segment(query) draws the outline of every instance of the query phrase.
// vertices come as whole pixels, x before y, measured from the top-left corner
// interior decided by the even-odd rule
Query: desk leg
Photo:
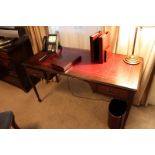
[[[88,82],[90,86],[92,91],[95,93],[97,92],[97,85],[95,83],[89,82]]]
[[[29,81],[37,97],[39,102],[43,101],[41,100],[38,92],[34,83],[33,83],[31,78],[29,74],[27,73],[26,73]]]

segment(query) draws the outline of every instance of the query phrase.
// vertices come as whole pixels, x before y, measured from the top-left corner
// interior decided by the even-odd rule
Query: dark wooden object
[[[15,41],[13,45],[9,47],[4,49],[0,49],[0,79],[5,81],[18,87],[22,89],[26,92],[30,90],[32,88],[26,76],[26,73],[23,66],[21,65],[23,61],[24,61],[30,57],[34,55],[33,54],[30,41],[29,41],[28,37],[25,36]],[[37,81],[39,79],[33,79],[33,81]]]
[[[53,69],[52,66],[53,57],[52,55],[42,62],[38,63],[34,62],[35,58],[34,56],[25,63],[26,68],[31,67],[51,72],[52,73],[57,73],[61,74],[78,78],[87,81],[90,85],[94,92],[103,94],[108,95],[114,98],[123,100],[127,102],[127,110],[124,123],[122,126],[123,129],[128,116],[134,95],[138,89],[139,84],[140,82],[143,63],[143,59],[141,57],[140,60],[140,64],[136,65],[131,65],[124,63],[124,61],[125,55],[117,54],[113,54],[110,56],[108,61],[101,64],[97,64],[91,63],[91,58],[90,60],[91,55],[89,50],[85,50],[72,48],[67,48],[63,47],[62,55],[69,56],[73,54],[76,55],[80,55],[81,57],[81,62],[78,63],[74,65],[69,69],[65,72],[59,72]],[[35,92],[38,98],[39,95],[34,85]],[[59,59],[59,57],[56,58]]]

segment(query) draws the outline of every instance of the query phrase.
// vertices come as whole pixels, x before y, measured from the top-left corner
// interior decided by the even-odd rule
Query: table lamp
[[[140,61],[139,57],[134,55],[134,53],[136,42],[137,35],[138,27],[136,27],[135,33],[133,46],[132,53],[130,56],[125,57],[124,62],[129,63],[127,64],[135,65],[140,63]]]

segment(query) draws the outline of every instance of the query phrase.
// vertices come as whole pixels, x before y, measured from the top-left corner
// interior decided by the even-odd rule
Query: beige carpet
[[[108,111],[108,106],[110,98],[102,95],[96,94],[92,92],[89,86],[86,82],[75,79],[65,77],[61,76],[61,80],[59,83],[53,82],[46,84],[45,81],[40,81],[37,85],[38,90],[40,95],[43,100],[42,102],[38,102],[33,90],[27,93],[22,90],[0,80],[0,111],[5,111],[10,110],[14,112],[16,119],[16,121],[21,128],[26,129],[34,129],[57,128],[80,128],[85,129],[94,128],[98,128],[108,129],[107,121]],[[155,106],[151,106],[145,107],[138,107],[132,106],[125,128],[155,128]]]

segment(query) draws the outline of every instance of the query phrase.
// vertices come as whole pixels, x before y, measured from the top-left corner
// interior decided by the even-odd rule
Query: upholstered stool
[[[9,111],[5,112],[0,112],[0,129],[11,129],[9,128],[19,129],[18,125],[16,124],[15,119],[13,112]]]

